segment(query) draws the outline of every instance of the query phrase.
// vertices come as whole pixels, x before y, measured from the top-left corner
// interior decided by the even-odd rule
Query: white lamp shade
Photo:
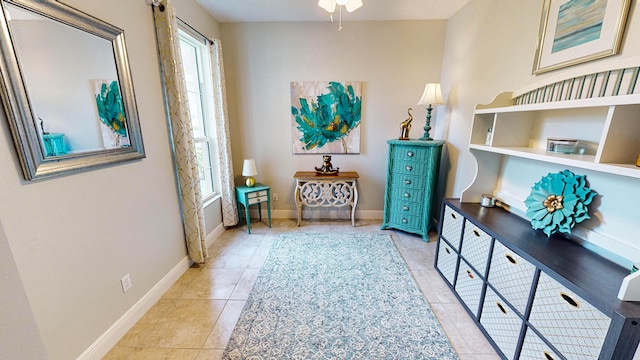
[[[242,176],[252,177],[257,175],[257,171],[254,159],[245,159],[243,165]]]
[[[347,11],[350,12],[351,12],[357,9],[363,5],[362,1],[360,0],[349,0],[344,4]]]
[[[428,83],[425,87],[424,91],[417,105],[432,105],[445,104],[441,91],[441,87],[439,83]]]

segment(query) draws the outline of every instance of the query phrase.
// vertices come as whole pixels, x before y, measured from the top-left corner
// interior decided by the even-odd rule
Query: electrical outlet
[[[273,193],[272,196],[272,200],[277,201],[278,199],[278,193]]]
[[[132,285],[131,277],[130,274],[126,274],[123,278],[120,279],[123,293],[125,293],[129,290],[131,289]]]

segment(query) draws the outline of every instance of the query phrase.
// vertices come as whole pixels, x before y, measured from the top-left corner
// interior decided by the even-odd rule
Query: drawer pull
[[[413,157],[414,156],[414,152],[410,151],[408,152],[407,153],[408,158],[409,157]]]
[[[469,278],[474,279],[474,275],[473,274],[470,270],[466,270],[467,274]]]
[[[575,308],[580,308],[580,304],[574,299],[569,295],[563,292],[561,292],[560,295],[564,301],[565,301]]]
[[[404,182],[406,185],[410,185],[412,183],[411,180],[407,180],[409,179],[405,180]]]
[[[407,206],[403,206],[403,210],[406,211],[410,210],[409,209],[409,207]]]
[[[543,354],[544,354],[544,358],[547,360],[554,360],[556,359],[552,356],[546,351],[544,351]]]
[[[407,166],[404,168],[408,171],[412,171],[412,166]]]
[[[515,265],[517,264],[517,260],[511,255],[510,254],[506,254],[505,256],[509,262]]]
[[[498,307],[503,314],[507,314],[507,310],[506,309],[500,302],[496,302],[497,307]]]
[[[476,237],[480,237],[481,236],[479,232],[477,230],[473,230],[473,232]]]
[[[453,219],[457,219],[456,215],[454,214],[456,213],[452,213],[450,214]]]
[[[406,224],[407,222],[408,224],[408,220],[404,218],[402,219],[402,223]]]
[[[404,197],[409,198],[410,196],[410,194],[408,193],[404,193]]]
[[[451,254],[451,253],[448,247],[445,247],[445,251],[447,254]]]

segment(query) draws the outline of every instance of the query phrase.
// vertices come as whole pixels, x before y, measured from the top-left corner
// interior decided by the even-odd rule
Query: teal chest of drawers
[[[389,148],[387,174],[385,190],[384,217],[381,229],[395,229],[420,235],[428,242],[428,232],[431,228],[433,215],[434,201],[441,155],[444,141],[434,140],[430,141],[414,140],[387,140]]]

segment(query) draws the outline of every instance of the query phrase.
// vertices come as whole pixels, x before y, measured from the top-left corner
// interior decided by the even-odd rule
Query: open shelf
[[[640,167],[635,166],[637,157],[640,153],[640,110],[640,98],[638,94],[592,99],[584,99],[522,105],[509,105],[509,97],[507,93],[499,95],[491,104],[476,106],[468,148],[486,152],[535,160],[635,178],[640,178]],[[579,140],[579,154],[561,154],[546,151],[546,143],[548,138],[574,139]],[[491,128],[491,136],[486,135]]]

